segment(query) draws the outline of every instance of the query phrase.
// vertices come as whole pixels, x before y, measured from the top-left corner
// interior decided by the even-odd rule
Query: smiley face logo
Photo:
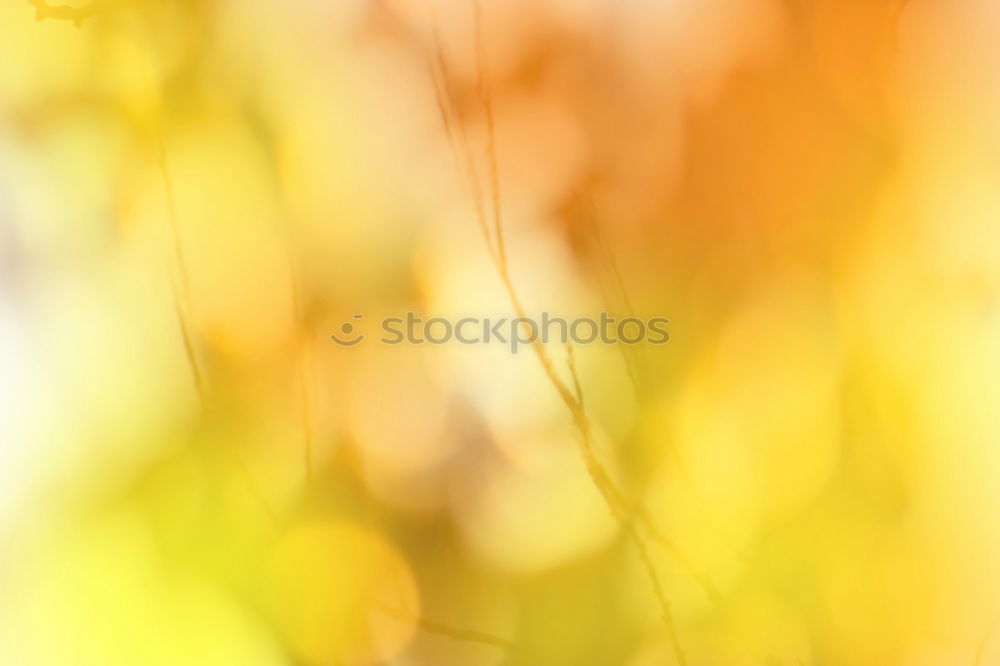
[[[340,328],[341,336],[336,333],[330,334],[330,339],[338,345],[348,347],[352,347],[362,342],[365,338],[365,334],[356,333],[355,324],[349,321],[343,323]],[[364,315],[360,314],[354,314],[352,319],[359,320],[363,319]]]

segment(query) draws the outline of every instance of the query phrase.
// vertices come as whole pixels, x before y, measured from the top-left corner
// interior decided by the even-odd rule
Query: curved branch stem
[[[572,348],[568,351],[572,389],[559,374],[544,344],[536,338],[532,343],[532,348],[548,380],[569,412],[579,435],[579,449],[589,477],[623,531],[636,548],[658,603],[678,664],[685,666],[686,662],[673,613],[645,539],[637,528],[635,520],[637,516],[644,527],[703,584],[714,602],[720,598],[717,590],[707,579],[673,543],[657,531],[651,520],[643,513],[636,512],[595,454],[591,424],[585,409],[582,388],[577,372]],[[451,116],[449,79],[441,42],[435,30],[436,64],[439,72],[433,72],[436,98],[448,139],[457,156],[456,142],[461,143],[465,151],[466,165],[478,221],[491,259],[518,319],[527,319],[525,309],[511,276],[505,245],[495,125],[483,37],[481,9],[477,1],[474,6],[477,88],[486,118],[488,174],[493,216],[491,229],[485,218],[485,208],[471,153],[459,122],[452,122]]]
[[[457,641],[475,643],[490,646],[509,651],[513,650],[515,646],[513,641],[484,632],[456,627],[427,619],[401,610],[377,600],[373,603],[377,610],[390,617],[397,620],[414,624],[423,631],[429,634],[441,636]]]

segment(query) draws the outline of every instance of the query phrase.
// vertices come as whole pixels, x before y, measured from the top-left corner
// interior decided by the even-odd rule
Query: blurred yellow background
[[[753,666],[981,666],[1000,662],[1000,528],[1000,226],[1000,58],[1000,4],[986,0],[71,0],[5,0],[0,6],[0,657],[2,666]],[[408,312],[452,318],[532,315],[669,317],[669,345],[548,344],[514,354],[504,345],[336,345],[328,337],[359,312],[367,325]]]

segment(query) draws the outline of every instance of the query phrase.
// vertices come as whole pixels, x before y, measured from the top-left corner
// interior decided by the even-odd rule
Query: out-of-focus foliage
[[[4,0],[0,19],[0,664],[12,666],[460,666],[834,665],[853,666],[986,664],[1000,655],[990,636],[999,612],[1000,313],[1000,188],[997,174],[1000,8],[984,0],[89,0],[55,7],[40,0]],[[383,316],[514,317],[522,311],[572,317],[610,313],[671,319],[668,346],[546,345],[541,355],[500,345],[378,345],[376,325]],[[361,312],[369,342],[349,349],[328,339]]]

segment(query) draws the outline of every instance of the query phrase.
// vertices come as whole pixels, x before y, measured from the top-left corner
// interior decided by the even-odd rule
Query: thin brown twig
[[[204,380],[197,360],[187,319],[182,308],[179,290],[176,282],[172,280],[172,288],[174,295],[174,304],[185,353],[192,375],[200,405],[205,409],[206,395]]]
[[[655,541],[667,550],[683,567],[692,578],[702,586],[711,601],[718,605],[722,604],[723,598],[721,593],[711,580],[679,547],[674,541],[670,539],[659,530],[645,511],[637,510],[634,515],[646,529]]]
[[[175,310],[187,359],[193,378],[201,407],[205,408],[206,394],[204,379],[193,343],[187,308],[190,308],[190,279],[187,272],[179,227],[173,184],[167,161],[165,145],[162,135],[157,136],[159,152],[158,163],[164,188],[168,215],[168,220],[172,235],[175,261],[175,270],[180,284],[172,280]]]
[[[455,163],[461,175],[463,162],[468,175],[466,186],[473,203],[477,223],[486,241],[488,253],[493,263],[497,262],[497,252],[489,229],[474,156],[465,133],[461,131],[454,131],[451,116],[459,117],[452,100],[449,70],[442,41],[435,26],[432,33],[436,57],[431,67],[431,75],[434,86],[436,100]]]
[[[642,394],[639,383],[638,373],[633,356],[626,345],[618,344],[619,351],[623,362],[630,385],[637,402],[642,401]],[[609,294],[608,289],[603,278],[598,275],[598,283],[605,305],[606,311],[611,312],[615,311],[613,304],[613,297]]]
[[[257,485],[254,480],[249,469],[243,459],[237,453],[237,464],[241,475],[255,501],[258,503],[262,510],[276,524],[279,520],[278,516]]]
[[[679,548],[657,530],[648,516],[633,509],[594,453],[590,423],[583,407],[582,393],[574,362],[570,358],[570,370],[576,394],[571,391],[559,375],[543,344],[537,339],[532,342],[532,348],[545,374],[569,411],[580,436],[580,448],[589,476],[616,519],[639,551],[641,560],[652,584],[680,664],[685,663],[672,612],[644,540],[633,522],[636,517],[661,545],[677,558],[704,587],[713,602],[721,599],[717,589],[681,552]],[[511,278],[506,252],[503,248],[503,225],[498,170],[496,166],[495,136],[484,51],[479,26],[476,33],[480,40],[477,46],[478,75],[481,101],[487,106],[487,148],[492,166],[491,189],[497,246],[494,251],[493,236],[480,217],[480,228],[499,277],[519,318],[526,318],[525,309]],[[450,141],[460,140],[465,148],[466,163],[478,216],[484,210],[473,158],[460,123],[452,123],[450,105],[442,102],[450,99],[450,81],[440,40],[435,30],[435,45],[441,81],[435,75],[434,82],[446,135]],[[477,21],[481,20],[477,7]]]
[[[572,343],[567,343],[567,362],[573,381],[576,400],[582,410],[584,407],[583,393],[576,368],[574,349]]]
[[[684,555],[678,546],[659,531],[646,513],[633,508],[594,455],[590,445],[590,431],[585,412],[581,404],[565,384],[556,371],[553,363],[543,343],[537,337],[532,344],[532,348],[550,382],[556,390],[564,404],[571,413],[579,429],[586,431],[584,454],[588,469],[595,483],[609,504],[616,504],[619,515],[638,517],[640,521],[659,543],[669,550],[697,581],[702,584],[711,600],[717,603],[721,601],[721,595],[718,590],[709,580],[692,562],[690,558]],[[496,258],[496,269],[518,318],[527,319],[526,311],[512,280],[505,254]],[[502,219],[498,218],[497,223],[502,229]]]
[[[581,400],[573,411],[574,421],[581,435],[581,451],[590,476],[615,518],[636,548],[643,566],[650,581],[672,644],[677,662],[682,666],[687,663],[677,631],[677,626],[673,615],[671,603],[667,597],[646,543],[627,513],[627,502],[614,484],[606,470],[597,459],[592,446],[592,437],[589,419],[583,409]],[[574,363],[569,365],[574,384],[581,394],[579,380]]]
[[[291,294],[293,310],[299,327],[305,331],[305,343],[298,364],[298,374],[300,393],[302,397],[301,414],[304,442],[304,459],[307,482],[311,482],[313,475],[314,440],[313,421],[313,399],[314,377],[310,371],[314,368],[315,358],[314,343],[302,302],[301,291],[301,280],[298,267],[292,255],[291,242],[287,245],[289,268],[291,275]]]
[[[489,74],[485,51],[485,41],[483,37],[482,10],[479,0],[473,0],[476,56],[479,92],[485,113],[487,136],[487,154],[489,162],[489,172],[494,218],[494,230],[498,262],[506,266],[507,261],[502,219],[498,158],[496,148],[495,125],[492,100],[489,82]]]
[[[594,218],[590,216],[591,227],[606,261],[619,295],[627,312],[630,316],[634,316],[635,312],[616,259],[599,226]]]
[[[670,603],[667,598],[644,540],[624,512],[627,503],[594,453],[590,424],[581,399],[576,398],[556,372],[544,346],[536,336],[532,346],[544,372],[569,411],[580,435],[580,450],[591,479],[614,516],[636,547],[661,609],[664,622],[671,640],[678,663],[682,666],[686,664]],[[480,96],[485,109],[487,122],[487,153],[490,164],[490,180],[494,217],[494,227],[497,245],[496,268],[518,318],[526,319],[524,308],[510,275],[504,241],[500,186],[499,182],[494,123],[482,28],[481,6],[476,0],[474,10],[478,80]],[[580,393],[574,362],[570,367],[574,385]]]
[[[671,604],[664,591],[655,572],[655,566],[645,544],[631,523],[623,522],[632,541],[636,547],[653,586],[656,596],[661,607],[662,617],[665,625],[679,666],[685,666],[687,662],[678,633],[676,621],[673,616]]]
[[[186,264],[179,226],[173,183],[168,165],[165,145],[162,135],[158,133],[157,137],[159,154],[158,160],[165,192],[168,212],[168,220],[172,235],[176,266],[180,277],[183,294],[185,299],[190,299],[191,288],[190,279],[186,269]]]
[[[634,307],[614,253],[606,239],[596,218],[596,206],[591,196],[587,196],[588,207],[591,213],[586,216],[597,243],[598,248],[611,279],[617,298],[629,317],[635,317],[636,310]],[[637,400],[641,401],[642,397],[640,369],[641,365],[639,354],[629,345],[618,345],[624,361]],[[601,280],[601,288],[606,301],[610,301],[605,286]],[[640,347],[639,352],[644,348]]]
[[[392,618],[403,622],[412,623],[427,633],[446,637],[457,641],[477,643],[495,647],[509,651],[514,649],[516,645],[513,641],[484,632],[454,627],[440,622],[435,622],[414,614],[405,612],[380,601],[376,600],[373,605],[381,612]]]
[[[714,603],[721,604],[722,598],[720,591],[712,582],[678,546],[658,529],[646,512],[637,509],[632,513],[646,529],[655,541],[668,550],[675,559],[679,561],[692,577],[701,584],[709,597]],[[587,216],[602,259],[612,280],[616,296],[629,317],[635,317],[635,311],[615,256],[594,217]],[[638,369],[639,361],[626,345],[618,345],[631,383],[637,399],[642,399],[641,386]],[[610,306],[613,299],[609,294],[603,280],[599,280],[604,299]],[[688,478],[682,463],[679,459],[678,464],[684,476]],[[594,209],[592,200],[589,208]]]
[[[183,249],[172,178],[168,164],[166,148],[161,132],[157,136],[159,151],[158,159],[167,205],[168,219],[172,232],[176,270],[179,277],[180,285],[172,281],[175,308],[187,359],[193,376],[201,408],[205,411],[207,398],[203,375],[194,347],[189,319],[185,308],[190,306],[191,300],[190,288],[191,283],[187,269]],[[268,516],[277,522],[277,515],[253,479],[248,468],[242,458],[237,455],[237,464],[250,492]]]
[[[648,513],[637,507],[629,509],[629,514],[640,523],[655,541],[668,551],[703,588],[711,601],[717,604],[722,604],[722,594],[707,575],[679,547],[675,542],[664,534],[654,523]],[[616,296],[629,317],[635,317],[635,310],[616,258],[601,230],[593,214],[586,216],[595,239],[604,264],[611,277]],[[641,386],[638,370],[639,363],[635,356],[629,353],[625,345],[618,345],[621,351],[628,375],[637,399],[641,399]],[[609,304],[611,300],[604,282],[600,280],[602,293]],[[593,202],[588,196],[589,207],[591,211],[597,210]],[[678,461],[679,465],[686,476],[682,463]]]

